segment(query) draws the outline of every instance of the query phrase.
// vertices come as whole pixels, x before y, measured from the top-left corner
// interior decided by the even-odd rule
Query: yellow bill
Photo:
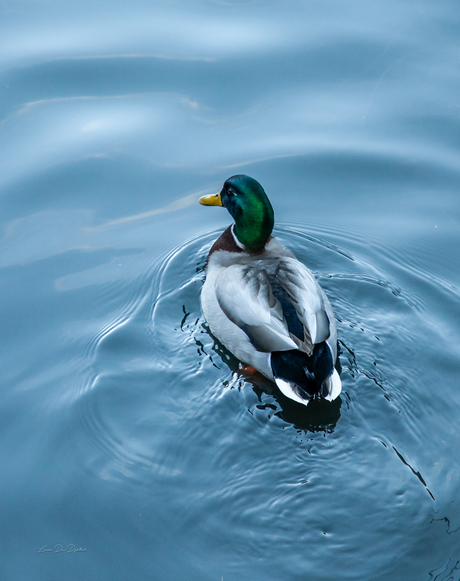
[[[206,206],[223,206],[221,199],[221,196],[220,191],[219,193],[202,196],[199,200],[199,203]]]

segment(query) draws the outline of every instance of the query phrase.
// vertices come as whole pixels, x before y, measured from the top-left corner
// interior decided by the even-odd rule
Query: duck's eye
[[[236,192],[231,188],[228,188],[228,192],[227,190],[228,195],[232,196],[236,196]]]

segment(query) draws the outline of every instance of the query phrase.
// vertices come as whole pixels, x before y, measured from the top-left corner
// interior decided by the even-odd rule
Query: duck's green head
[[[235,175],[226,180],[220,193],[213,195],[204,196],[199,200],[201,204],[224,206],[229,212],[235,221],[234,233],[240,243],[244,245],[249,251],[258,252],[262,250],[270,236],[274,223],[274,213],[270,202],[261,185],[254,179],[245,175]]]

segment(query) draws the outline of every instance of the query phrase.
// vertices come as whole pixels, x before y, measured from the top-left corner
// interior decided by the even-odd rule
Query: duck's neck
[[[233,239],[238,248],[242,250],[243,251],[247,250],[245,245],[240,242],[234,231],[235,227],[235,223],[230,226],[230,231],[233,237]]]
[[[250,213],[250,216],[243,213],[235,220],[232,231],[238,245],[242,245],[248,252],[260,252],[264,249],[265,245],[269,239],[274,225],[273,211],[271,207],[261,207],[259,211]]]

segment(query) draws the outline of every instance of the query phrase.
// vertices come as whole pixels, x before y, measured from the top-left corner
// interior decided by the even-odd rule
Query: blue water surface
[[[6,581],[65,580],[250,581],[460,581],[460,472],[457,447],[460,433],[460,5],[453,0],[363,1],[274,0],[120,1],[3,0],[0,7],[1,379],[0,578]],[[215,192],[234,173],[246,173],[261,181],[275,208],[275,235],[312,269],[328,295],[337,316],[343,393],[335,403],[315,402],[305,408],[286,400],[269,381],[238,373],[238,362],[211,337],[202,316],[199,301],[208,249],[231,219],[226,210],[198,206],[199,195]]]

